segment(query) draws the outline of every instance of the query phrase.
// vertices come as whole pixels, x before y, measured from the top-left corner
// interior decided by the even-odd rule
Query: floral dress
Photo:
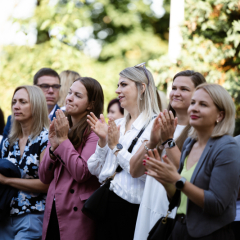
[[[18,138],[11,148],[9,143],[8,138],[4,141],[2,149],[2,158],[8,159],[10,161],[18,167],[21,173],[21,178],[26,179],[39,179],[38,173],[38,169],[40,162],[40,155],[47,146],[48,138],[48,132],[44,127],[39,135],[33,139],[29,136],[22,156],[21,158],[20,155],[19,140]],[[34,213],[43,212],[45,209],[46,194],[42,193],[32,193],[19,190],[18,192],[18,196],[13,198],[10,205],[11,209],[10,214],[11,216],[15,216],[20,215],[26,213]]]

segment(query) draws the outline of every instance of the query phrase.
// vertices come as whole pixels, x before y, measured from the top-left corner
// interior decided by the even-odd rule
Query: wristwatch
[[[186,180],[186,178],[182,177],[181,177],[175,184],[176,189],[180,190],[184,187]]]
[[[175,141],[173,139],[169,141],[164,145],[165,150],[166,149],[169,149],[175,147],[176,145]]]
[[[169,149],[175,147],[176,145],[175,141],[171,138],[172,139],[169,139],[160,145],[159,147],[161,150],[165,149]]]
[[[120,151],[122,148],[123,150],[123,148],[122,144],[118,143],[113,149],[112,151],[114,155],[116,151]]]

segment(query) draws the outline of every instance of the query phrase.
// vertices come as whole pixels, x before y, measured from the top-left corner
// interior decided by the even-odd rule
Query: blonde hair
[[[138,97],[137,104],[140,112],[143,113],[143,118],[147,125],[152,120],[153,114],[159,114],[161,110],[161,102],[160,97],[156,88],[155,85],[153,77],[150,71],[146,69],[147,74],[148,74],[148,79],[145,73],[143,67],[128,67],[120,72],[119,75],[122,77],[126,78],[135,82],[138,92]],[[146,87],[144,92],[142,94],[142,83],[144,83]],[[127,121],[127,123],[130,119],[130,114],[128,113],[126,117]],[[148,80],[149,77],[149,83]]]
[[[22,85],[24,86],[17,87],[14,92],[13,95],[12,99],[17,91],[21,89],[25,89],[27,91],[31,108],[32,118],[31,137],[33,139],[37,137],[45,127],[47,130],[49,126],[48,111],[46,100],[44,95],[42,91],[39,87],[35,86]],[[12,125],[9,137],[9,142],[11,147],[17,139],[18,138],[22,135],[22,130],[21,126],[19,122],[15,120],[14,114],[12,114]]]
[[[58,104],[60,107],[65,106],[65,100],[69,90],[71,86],[75,80],[81,77],[80,74],[74,71],[69,70],[65,70],[60,73],[61,87],[59,93],[60,98],[59,99]]]
[[[232,137],[235,127],[235,107],[232,99],[230,95],[221,85],[204,83],[204,84],[199,85],[196,89],[196,91],[200,89],[202,89],[207,92],[213,101],[218,110],[224,112],[224,117],[221,122],[216,123],[211,136],[213,138],[220,137],[224,135],[231,135]],[[197,138],[196,130],[192,127],[189,133],[189,136],[193,138]]]

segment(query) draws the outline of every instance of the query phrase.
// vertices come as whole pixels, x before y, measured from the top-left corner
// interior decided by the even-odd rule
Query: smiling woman
[[[4,184],[18,189],[18,196],[12,199],[11,204],[10,218],[4,223],[0,224],[1,239],[40,239],[42,232],[43,212],[44,214],[46,194],[48,188],[48,184],[44,184],[39,180],[38,171],[38,167],[43,157],[48,139],[48,133],[47,129],[49,124],[46,101],[41,89],[35,86],[22,86],[15,89],[12,101],[12,127],[9,137],[3,142],[2,153],[2,158],[6,158],[20,169],[21,173],[21,179],[17,178],[7,178],[0,174],[0,184]]]
[[[152,150],[146,151],[146,149],[152,149],[157,146],[161,156],[165,154],[172,157],[171,158],[177,169],[179,167],[179,163],[182,147],[184,142],[187,137],[190,126],[188,125],[189,119],[187,111],[190,104],[192,95],[199,84],[206,82],[205,79],[201,73],[190,70],[178,72],[173,78],[172,89],[169,96],[170,101],[168,109],[161,113],[159,115],[155,120],[151,132],[150,141],[146,142],[146,148],[141,148],[139,149],[138,153],[130,160],[131,172],[132,176],[137,177],[146,171],[145,164],[142,160],[145,154]],[[134,237],[134,240],[143,239],[147,239],[149,232],[154,225],[162,216],[166,214],[168,205],[168,200],[165,189],[158,181],[151,177],[147,176],[142,200],[140,205]],[[170,217],[176,216],[174,210]]]
[[[146,69],[144,64],[127,68],[120,72],[119,77],[117,92],[121,106],[128,111],[128,115],[115,121],[110,118],[108,126],[102,114],[99,119],[92,113],[87,118],[92,130],[99,136],[98,144],[95,152],[90,158],[88,162],[89,171],[94,175],[98,177],[101,184],[109,177],[116,174],[110,185],[110,193],[108,207],[105,214],[105,218],[98,222],[98,232],[97,239],[110,240],[114,239],[119,240],[123,239],[128,240],[133,239],[134,232],[138,210],[140,204],[145,183],[145,176],[143,174],[137,178],[133,178],[130,173],[130,159],[134,156],[145,140],[149,140],[154,117],[159,113],[161,104],[154,82],[152,74]]]
[[[240,163],[239,156],[240,152],[236,141],[232,136],[235,124],[235,109],[234,104],[230,95],[222,86],[215,84],[205,84],[198,86],[192,98],[188,113],[190,117],[190,124],[192,128],[184,144],[181,156],[179,170],[174,166],[170,157],[164,156],[163,158],[164,162],[160,161],[160,157],[156,149],[149,154],[149,158],[144,161],[149,175],[153,177],[165,187],[169,198],[176,198],[179,205],[177,210],[176,221],[173,231],[169,240],[180,240],[184,239],[189,240],[195,239],[210,240],[218,240],[235,239],[229,224],[234,220],[236,212],[236,203],[239,187],[239,181]]]
[[[89,197],[99,186],[97,178],[90,173],[87,166],[87,162],[89,158],[95,151],[98,139],[97,135],[92,131],[86,120],[91,110],[95,115],[99,117],[103,110],[103,104],[104,98],[101,86],[97,80],[87,77],[80,77],[71,86],[68,94],[66,98],[66,110],[67,118],[61,110],[56,110],[56,118],[52,121],[49,131],[49,142],[42,162],[39,167],[39,175],[41,180],[45,183],[50,185],[46,202],[46,209],[44,217],[42,240],[63,239],[61,240],[69,239],[94,240],[96,235],[95,226],[95,222],[84,215],[81,211],[84,203]]]

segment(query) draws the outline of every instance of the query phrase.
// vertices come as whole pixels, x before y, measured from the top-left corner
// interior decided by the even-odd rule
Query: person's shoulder
[[[97,139],[98,141],[99,137],[95,134],[97,133],[94,133],[91,129],[91,131],[88,136],[88,139]]]
[[[239,145],[234,137],[233,137],[229,135],[223,135],[223,136],[215,138],[213,138],[213,142],[214,141],[212,145],[213,145],[213,147],[216,151],[221,150],[221,151],[225,150],[223,151],[229,150],[233,151],[233,149],[236,149],[238,152],[239,146]]]
[[[48,130],[45,128],[43,128],[39,135],[39,137],[41,140],[41,142],[47,142],[48,140]]]
[[[231,136],[226,134],[227,135],[224,135],[220,137],[214,138],[214,141],[219,144],[236,143],[236,139],[233,139],[235,138]]]
[[[40,134],[41,135],[48,135],[48,128],[47,130],[44,126]]]
[[[55,106],[55,112],[57,109],[61,109],[60,108],[57,103]]]
[[[7,121],[11,121],[12,115],[9,115],[7,119]]]
[[[115,122],[117,126],[122,124],[125,120],[125,117],[118,119],[115,120]]]

